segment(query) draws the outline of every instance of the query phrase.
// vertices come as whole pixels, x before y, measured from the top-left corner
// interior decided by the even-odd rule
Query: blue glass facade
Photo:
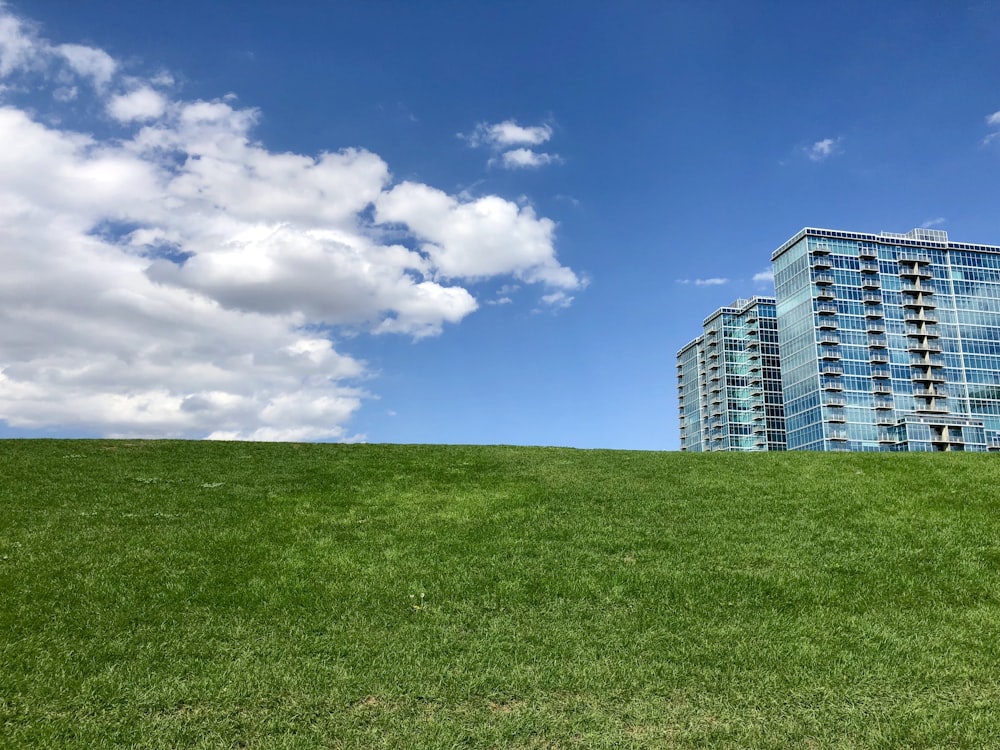
[[[677,368],[682,450],[699,452],[724,450],[741,451],[785,450],[785,440],[775,299],[755,297],[750,300],[738,300],[730,306],[719,309],[703,321],[703,334],[679,351],[677,357]]]
[[[773,253],[787,443],[788,449],[881,451],[980,450],[1000,447],[1000,248],[949,242],[945,232],[919,229],[906,234],[867,234],[805,228]]]

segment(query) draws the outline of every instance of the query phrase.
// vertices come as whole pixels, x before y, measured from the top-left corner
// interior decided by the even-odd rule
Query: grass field
[[[0,441],[0,746],[7,748],[195,747],[328,748],[897,748],[1000,747],[1000,461],[997,456],[820,454],[708,455],[526,448],[94,441]]]

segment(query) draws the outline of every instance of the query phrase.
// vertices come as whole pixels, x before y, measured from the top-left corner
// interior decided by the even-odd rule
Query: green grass
[[[827,454],[707,455],[496,447],[353,446],[100,441],[0,441],[0,745],[6,748],[197,747],[313,748],[895,748],[1000,747],[1000,463],[996,456]]]

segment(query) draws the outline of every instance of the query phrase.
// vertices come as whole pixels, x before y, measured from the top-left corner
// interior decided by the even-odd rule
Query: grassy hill
[[[0,745],[7,747],[156,747],[379,748],[998,747],[1000,736],[1000,457],[984,455],[879,455],[843,454],[702,455],[530,448],[93,441],[0,441]]]

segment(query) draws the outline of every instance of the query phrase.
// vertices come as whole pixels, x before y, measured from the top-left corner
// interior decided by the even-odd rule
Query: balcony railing
[[[883,335],[870,335],[867,342],[870,348],[887,348],[888,344],[888,338]]]
[[[860,264],[860,272],[868,274],[875,273],[879,273],[879,267],[877,262],[863,261]]]
[[[908,323],[920,323],[935,324],[939,322],[938,314],[926,309],[918,309],[909,308],[904,311],[904,320]]]
[[[817,312],[821,315],[832,315],[837,313],[837,306],[835,305],[821,303],[817,305]]]

